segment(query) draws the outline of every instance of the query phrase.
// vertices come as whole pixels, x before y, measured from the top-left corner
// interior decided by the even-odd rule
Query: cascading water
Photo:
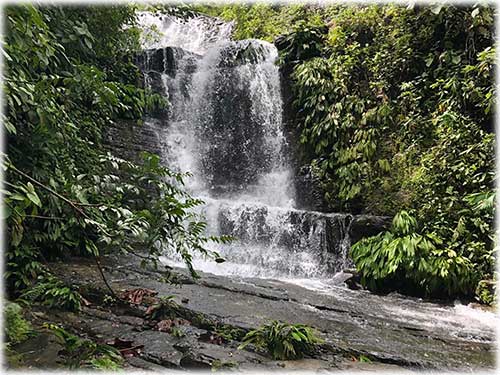
[[[240,321],[243,315],[270,318],[316,325],[340,347],[374,354],[375,358],[405,358],[405,363],[419,363],[413,360],[440,362],[445,347],[446,362],[460,363],[460,357],[466,354],[465,363],[480,363],[485,357],[484,348],[494,341],[493,329],[499,324],[497,315],[458,303],[448,305],[426,302],[392,293],[384,296],[345,287],[346,274],[336,273],[351,265],[348,255],[350,245],[362,237],[378,233],[386,223],[385,218],[314,212],[297,208],[297,202],[315,204],[312,199],[302,199],[307,186],[300,174],[296,177],[290,165],[293,148],[288,145],[283,123],[281,89],[278,69],[275,64],[277,52],[271,44],[254,40],[230,41],[231,24],[201,16],[185,20],[142,13],[139,21],[152,32],[144,40],[145,51],[138,59],[147,87],[166,96],[170,104],[168,109],[152,113],[139,132],[136,144],[130,144],[130,139],[120,142],[121,132],[111,134],[119,149],[148,150],[159,152],[170,168],[193,173],[185,182],[191,194],[204,200],[202,211],[206,218],[209,234],[231,234],[238,239],[228,245],[214,247],[227,261],[220,264],[196,256],[193,263],[196,269],[224,276],[204,275],[203,282],[185,286],[185,295],[193,297],[186,307],[213,314],[225,320],[256,326],[256,320]],[[170,253],[161,261],[174,266],[184,265]],[[242,300],[237,303],[225,304],[233,295]],[[456,347],[459,354],[451,353]]]
[[[172,169],[190,172],[194,175],[185,181],[189,192],[207,202],[203,209],[210,234],[225,234],[235,236],[237,240],[228,245],[219,245],[215,248],[227,261],[221,265],[195,256],[194,263],[195,268],[219,274],[282,278],[323,278],[343,268],[349,263],[346,255],[349,247],[348,226],[351,216],[338,214],[323,214],[295,209],[294,175],[288,157],[288,147],[282,124],[282,102],[279,70],[276,64],[277,50],[271,43],[255,40],[231,41],[230,36],[232,24],[201,16],[183,20],[172,17],[159,18],[143,12],[139,18],[146,29],[154,29],[161,34],[156,40],[145,39],[145,53],[141,65],[148,86],[168,97],[171,107],[168,114],[160,118],[165,130],[162,135],[163,155]],[[174,258],[166,258],[167,262],[176,264]]]

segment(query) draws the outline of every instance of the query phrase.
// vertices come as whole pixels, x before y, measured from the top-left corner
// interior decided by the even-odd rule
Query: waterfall
[[[174,17],[157,17],[147,13],[140,13],[140,21],[145,29],[160,32],[155,38],[143,37],[145,51],[139,64],[145,75],[145,83],[149,88],[166,96],[170,103],[170,109],[158,119],[148,119],[162,122],[162,157],[171,169],[193,173],[186,181],[186,187],[191,194],[206,201],[202,211],[207,221],[209,234],[225,234],[234,236],[237,240],[228,245],[214,245],[214,249],[228,261],[220,264],[196,256],[193,262],[195,268],[219,274],[281,278],[325,278],[348,265],[349,226],[352,216],[339,214],[326,214],[296,209],[294,175],[290,163],[290,154],[282,123],[283,111],[279,70],[275,63],[278,56],[276,48],[270,43],[257,40],[234,41],[230,39],[232,24],[202,16],[182,20]],[[175,256],[167,255],[164,261],[177,265]]]

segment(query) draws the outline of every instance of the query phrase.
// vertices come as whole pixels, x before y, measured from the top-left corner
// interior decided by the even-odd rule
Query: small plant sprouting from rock
[[[4,308],[5,336],[9,344],[17,344],[26,340],[32,332],[31,325],[24,318],[22,314],[22,310],[21,306],[15,303],[7,303]]]
[[[373,361],[370,358],[364,355],[360,355],[358,360],[359,360],[360,363],[370,363]]]
[[[117,300],[114,296],[107,294],[106,294],[103,299],[103,300],[102,304],[106,306],[111,306],[115,304],[116,304]]]
[[[109,345],[96,343],[90,340],[82,339],[68,332],[63,328],[58,325],[45,322],[44,327],[56,336],[57,338],[64,347],[63,353],[65,360],[65,364],[70,368],[89,368],[105,370],[117,370],[121,368],[123,360],[118,350]]]
[[[80,311],[82,301],[85,302],[80,294],[62,281],[53,275],[48,273],[38,276],[38,282],[33,287],[25,291],[20,297],[23,299],[34,302],[38,302],[51,308],[55,307],[71,311]]]
[[[171,329],[171,333],[174,337],[178,338],[182,338],[186,336],[186,334],[180,329],[176,327],[174,327]]]
[[[212,372],[216,372],[220,370],[226,369],[233,369],[237,367],[238,367],[238,363],[233,361],[229,361],[227,362],[217,359],[213,361],[211,365],[211,370]]]
[[[234,340],[238,341],[242,341],[245,335],[245,331],[239,328],[234,327],[229,325],[217,325],[214,329],[214,334],[215,334],[220,337],[226,342],[228,342]]]
[[[159,298],[157,303],[150,305],[146,311],[146,315],[151,319],[158,319],[164,316],[169,316],[173,318],[174,316],[172,310],[173,305],[174,307],[175,301],[173,301],[174,296],[165,296]]]
[[[313,328],[302,324],[290,324],[277,321],[274,321],[269,324],[260,327],[247,333],[238,349],[244,349],[247,345],[252,344],[258,348],[266,349],[273,359],[280,360],[284,360],[301,358],[306,354],[310,354],[313,350],[315,346],[324,342],[317,334]]]

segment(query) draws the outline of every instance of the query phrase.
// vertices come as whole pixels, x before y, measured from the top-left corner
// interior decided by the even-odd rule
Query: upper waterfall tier
[[[171,104],[165,124],[169,128],[165,133],[164,156],[173,169],[192,172],[193,177],[187,180],[187,187],[193,195],[203,197],[245,200],[275,206],[294,207],[294,191],[293,176],[286,153],[287,144],[282,127],[282,107],[280,79],[278,68],[275,64],[277,50],[272,44],[256,40],[234,41],[220,39],[207,52],[201,55],[176,47],[167,47],[159,49],[148,49],[139,60],[139,64],[146,77],[146,84],[153,90],[164,94]]]
[[[198,54],[204,54],[211,48],[217,44],[225,41],[229,41],[232,33],[233,23],[224,22],[218,19],[201,15],[185,18],[181,18],[164,15],[156,15],[150,12],[138,12],[138,20],[139,24],[143,30],[141,41],[144,49],[156,49],[166,47],[179,47],[185,50]]]

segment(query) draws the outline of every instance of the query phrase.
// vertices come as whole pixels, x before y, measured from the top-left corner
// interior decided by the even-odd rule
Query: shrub
[[[26,290],[21,296],[21,298],[34,302],[39,302],[50,307],[50,308],[55,307],[72,311],[79,311],[81,307],[81,303],[82,299],[81,295],[56,277],[47,273],[38,277],[38,282],[31,288]]]
[[[7,341],[11,344],[17,344],[24,341],[28,338],[31,331],[31,325],[26,321],[22,315],[22,310],[21,306],[15,303],[8,302],[4,308],[4,315],[5,333]]]
[[[402,211],[394,217],[390,231],[384,232],[372,237],[366,238],[353,245],[351,252],[353,260],[361,276],[361,283],[374,291],[386,291],[390,289],[401,289],[407,292],[438,296],[447,296],[455,294],[469,294],[477,281],[477,275],[472,268],[472,264],[468,258],[458,254],[452,249],[447,247],[440,238],[433,233],[419,234],[416,219],[406,211]]]
[[[273,359],[282,360],[301,358],[306,354],[310,354],[316,345],[323,343],[323,340],[317,336],[315,330],[307,325],[297,324],[289,324],[277,321],[274,321],[269,324],[260,327],[247,333],[239,347],[240,350],[250,344],[254,345],[258,348],[264,348],[271,355]]]

